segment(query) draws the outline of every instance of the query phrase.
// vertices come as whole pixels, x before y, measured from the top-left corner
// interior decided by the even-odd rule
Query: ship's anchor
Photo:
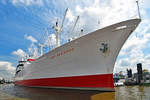
[[[106,43],[102,43],[100,44],[104,47],[99,49],[101,50],[99,51],[103,51],[101,52],[106,53],[108,49],[108,44]]]

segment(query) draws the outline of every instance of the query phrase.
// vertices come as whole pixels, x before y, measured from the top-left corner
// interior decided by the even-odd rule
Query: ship
[[[35,87],[49,88],[68,89],[92,90],[105,91],[114,91],[113,72],[114,67],[116,59],[123,45],[128,38],[133,32],[139,24],[141,22],[141,18],[133,18],[135,19],[131,19],[114,24],[95,31],[74,39],[60,46],[59,34],[60,32],[56,21],[56,25],[53,27],[56,31],[57,47],[48,52],[44,54],[43,55],[41,50],[41,56],[35,59],[29,58],[28,59],[23,61],[19,61],[19,63],[17,67],[16,68],[15,80],[15,84],[20,86]]]

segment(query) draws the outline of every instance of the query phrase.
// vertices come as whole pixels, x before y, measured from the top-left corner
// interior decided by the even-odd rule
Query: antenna
[[[140,20],[141,18],[141,17],[139,5],[138,0],[135,2],[137,3],[138,13]]]
[[[60,45],[60,33],[62,30],[64,25],[64,21],[68,10],[68,7],[65,12],[64,17],[62,21],[61,27],[59,29],[58,25],[58,21],[57,19],[56,24],[57,25],[53,26],[53,30],[54,28],[56,32],[56,44],[58,48]]]
[[[71,33],[73,33],[74,30],[79,19],[79,16],[77,16],[77,18],[72,29]]]

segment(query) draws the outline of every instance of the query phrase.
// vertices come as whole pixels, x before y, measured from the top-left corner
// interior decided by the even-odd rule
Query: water
[[[12,84],[2,84],[4,85],[0,85],[0,100],[150,100],[150,87],[138,86],[128,86],[116,87],[116,92],[107,92],[89,91],[71,90],[66,90],[60,89],[62,90],[56,89],[51,89],[39,88],[35,88],[23,87],[15,86]]]

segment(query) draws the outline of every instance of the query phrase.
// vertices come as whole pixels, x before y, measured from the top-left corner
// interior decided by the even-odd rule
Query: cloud
[[[150,1],[148,0],[140,0],[141,6],[144,8],[150,8],[149,3],[150,5]]]
[[[145,56],[141,50],[136,51],[135,49],[135,51],[130,53],[128,56],[129,57],[125,57],[123,58],[118,60],[115,65],[114,74],[115,72],[124,71],[124,73],[126,73],[126,69],[129,68],[131,68],[135,74],[137,71],[137,65],[138,63],[142,63],[143,67],[143,69],[146,69],[150,71],[150,64],[149,59],[150,55]]]
[[[12,54],[22,58],[23,56],[24,58],[27,54],[21,49],[16,50],[18,51],[13,51]]]
[[[34,37],[26,35],[24,36],[25,38],[26,39],[32,42],[32,43],[36,43],[37,41]]]
[[[31,56],[36,58],[39,57],[38,47],[33,43],[36,43],[37,41],[34,37],[26,35],[25,34],[24,38],[30,41],[31,41],[31,43],[28,49],[28,52],[27,53],[21,49],[19,49],[15,51],[12,52],[12,54],[18,56],[19,60],[25,59],[26,57]]]
[[[43,5],[43,1],[41,0],[11,0],[12,4],[14,5],[18,5],[22,4],[26,6],[37,5],[42,6]]]
[[[23,49],[19,49],[17,50],[12,52],[13,55],[18,56],[18,59],[21,60],[25,60],[27,59],[25,58],[30,56],[34,58],[38,58],[40,54],[39,54],[37,46],[33,43],[31,43],[28,49],[28,52],[27,53],[22,50]]]
[[[75,15],[74,17],[70,9],[69,8],[66,16],[67,19],[69,19],[69,22],[73,22],[75,18]]]
[[[129,59],[122,59],[124,60],[120,60],[120,62],[119,62],[121,66],[129,66],[130,65],[130,61],[127,60]]]
[[[85,26],[85,30],[87,33],[97,29],[100,28],[113,24],[118,22],[132,18],[136,18],[137,16],[137,9],[136,5],[135,0],[131,0],[121,1],[115,0],[107,1],[107,0],[102,2],[99,0],[95,0],[90,6],[86,6],[82,7],[83,6],[77,5],[76,4],[75,9],[70,9],[69,14],[67,18],[71,21],[72,21],[75,16],[80,15],[80,25],[81,23],[84,28]],[[98,21],[100,21],[100,24],[98,24]]]
[[[4,78],[13,78],[13,77],[15,73],[15,67],[11,65],[13,64],[10,62],[4,61],[0,61],[0,76]]]

